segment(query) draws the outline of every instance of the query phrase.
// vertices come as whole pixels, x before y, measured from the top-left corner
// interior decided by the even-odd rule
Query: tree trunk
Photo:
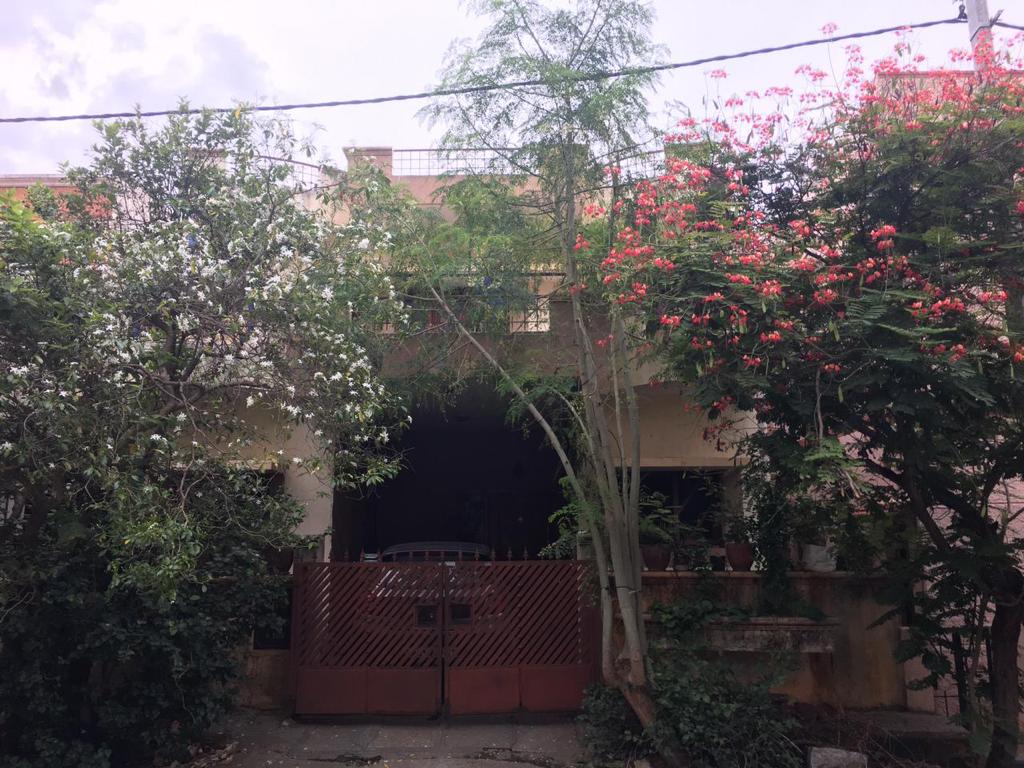
[[[991,658],[989,674],[991,683],[991,697],[993,721],[992,742],[985,768],[1011,768],[1015,765],[1018,741],[1019,693],[1019,671],[1018,646],[1024,614],[1024,577],[1018,569],[1012,567],[1005,575],[1005,581],[1014,587],[1004,594],[1005,600],[997,601],[991,631]]]

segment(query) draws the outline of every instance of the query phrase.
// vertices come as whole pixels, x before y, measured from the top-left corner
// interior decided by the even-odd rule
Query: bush
[[[656,609],[656,617],[665,637],[660,649],[653,654],[653,685],[658,714],[650,735],[654,745],[683,751],[693,768],[742,768],[746,766],[769,766],[773,768],[797,768],[803,764],[801,751],[791,738],[795,725],[769,691],[780,667],[777,663],[755,680],[748,681],[737,675],[735,665],[708,650],[699,631],[710,621],[720,617],[735,616],[736,610],[719,608],[713,601],[699,600]]]
[[[628,758],[645,756],[653,750],[650,741],[632,709],[618,689],[596,684],[587,688],[583,704],[583,711],[579,718],[583,731],[584,742],[590,751],[592,760],[597,764],[621,763]]]
[[[100,768],[135,765],[154,757],[181,758],[187,746],[228,710],[238,666],[238,651],[256,625],[275,621],[287,592],[285,577],[271,573],[261,552],[269,541],[285,541],[296,515],[291,500],[266,496],[251,478],[240,474],[219,479],[230,491],[207,487],[187,510],[190,534],[175,543],[174,550],[189,552],[190,565],[178,569],[154,547],[137,541],[134,560],[115,570],[107,543],[118,527],[108,505],[90,509],[90,535],[48,525],[34,553],[0,545],[0,605],[4,613],[0,636],[0,765],[21,768]],[[171,593],[153,587],[169,577],[175,584]],[[171,519],[156,536],[174,536]]]
[[[68,170],[76,191],[57,200],[34,189],[29,207],[0,194],[0,761],[11,766],[126,766],[180,754],[229,705],[237,651],[257,624],[275,619],[286,589],[262,555],[297,543],[291,533],[301,517],[294,502],[271,494],[269,479],[238,469],[301,427],[309,438],[301,455],[277,456],[294,471],[322,472],[335,488],[377,483],[396,472],[398,462],[389,441],[403,422],[400,404],[384,386],[370,357],[380,348],[375,329],[382,322],[400,323],[405,310],[371,254],[388,231],[376,209],[369,220],[355,188],[372,183],[357,174],[311,209],[301,207],[289,160],[300,145],[285,124],[253,122],[244,110],[222,115],[181,111],[154,127],[139,119],[104,124],[89,167]],[[342,194],[349,195],[345,225],[332,221]]]

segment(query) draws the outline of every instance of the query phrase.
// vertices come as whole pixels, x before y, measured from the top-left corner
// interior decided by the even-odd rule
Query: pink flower
[[[811,233],[811,229],[808,223],[803,220],[794,220],[789,222],[788,226],[797,236],[804,237],[809,237]]]
[[[883,238],[890,238],[895,235],[897,230],[893,225],[885,224],[872,231],[870,234],[871,238],[876,241]]]
[[[808,272],[815,271],[819,265],[816,260],[808,256],[802,256],[801,258],[792,260],[785,265],[794,270]]]

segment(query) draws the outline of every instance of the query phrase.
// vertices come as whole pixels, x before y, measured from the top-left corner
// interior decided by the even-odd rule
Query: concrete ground
[[[511,717],[496,718],[485,721],[413,721],[341,723],[300,722],[263,712],[240,712],[223,725],[217,740],[233,745],[207,764],[245,768],[324,768],[328,765],[373,766],[380,768],[515,768],[560,768],[582,762],[583,755],[576,724],[572,719],[532,721]]]

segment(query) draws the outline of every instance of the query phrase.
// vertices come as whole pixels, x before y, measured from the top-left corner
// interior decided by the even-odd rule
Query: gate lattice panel
[[[583,689],[595,672],[596,612],[585,597],[589,569],[581,562],[519,562],[393,563],[310,563],[297,565],[292,650],[296,714],[435,714],[445,702],[453,714],[575,710],[581,705]]]
[[[416,563],[374,564],[311,563],[297,567],[293,654],[295,669],[295,711],[305,714],[430,714],[437,712],[441,701],[441,628],[438,615],[443,598],[444,574],[436,564]]]
[[[593,673],[594,610],[585,602],[587,569],[581,562],[544,562],[457,563],[449,566],[446,590],[447,623],[445,633],[446,700],[453,714],[510,712],[522,709],[530,711],[558,711],[579,709],[582,692]]]

